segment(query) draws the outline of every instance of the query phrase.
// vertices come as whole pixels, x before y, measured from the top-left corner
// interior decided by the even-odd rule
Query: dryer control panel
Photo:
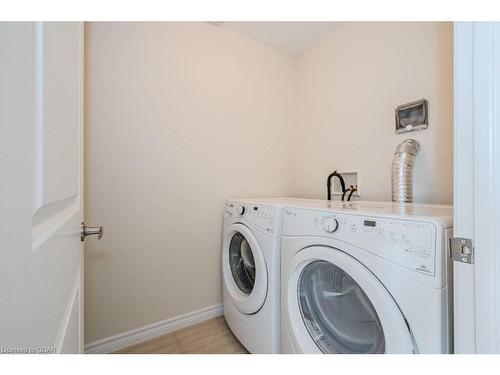
[[[224,218],[240,218],[261,228],[271,233],[274,233],[275,227],[276,209],[271,206],[247,204],[236,202],[227,202],[225,208]]]
[[[290,236],[326,236],[357,247],[395,263],[423,274],[434,276],[436,271],[436,257],[437,247],[436,226],[430,222],[382,217],[378,217],[313,211],[305,209],[284,208],[283,221],[283,235]]]

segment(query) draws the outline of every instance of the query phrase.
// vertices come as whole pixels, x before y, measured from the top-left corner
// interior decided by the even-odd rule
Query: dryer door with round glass
[[[293,337],[294,343],[302,352],[367,354],[398,353],[413,353],[414,349],[411,334],[402,313],[393,299],[381,282],[363,265],[352,257],[337,249],[320,246],[314,246],[302,250],[292,259],[290,276],[287,293],[287,301],[289,324],[289,332]]]
[[[230,226],[226,232],[224,239],[223,256],[223,271],[224,281],[232,302],[240,312],[247,314],[253,314],[260,310],[265,301],[267,293],[267,269],[265,259],[259,244],[257,240],[247,226],[238,223]]]

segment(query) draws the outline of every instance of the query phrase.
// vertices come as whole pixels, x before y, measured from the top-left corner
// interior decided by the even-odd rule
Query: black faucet
[[[334,171],[328,176],[327,181],[327,199],[330,200],[331,200],[331,181],[333,177],[337,177],[339,179],[342,191],[343,194],[346,190],[345,186],[345,182],[342,176],[336,171]]]

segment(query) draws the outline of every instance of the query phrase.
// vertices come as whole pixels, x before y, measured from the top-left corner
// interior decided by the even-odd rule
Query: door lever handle
[[[81,222],[81,241],[84,241],[85,237],[91,235],[97,235],[99,240],[103,237],[103,227],[101,226],[90,227],[86,226],[84,222]]]

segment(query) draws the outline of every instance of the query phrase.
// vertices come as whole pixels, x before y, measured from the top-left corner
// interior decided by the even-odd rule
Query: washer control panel
[[[236,202],[226,202],[225,209],[224,218],[241,218],[249,222],[262,228],[268,232],[274,233],[275,225],[276,209],[271,206],[247,204]]]
[[[295,236],[309,236],[314,235],[331,237],[352,245],[423,274],[434,276],[436,264],[436,228],[433,223],[420,221],[395,219],[383,217],[376,217],[348,214],[337,214],[300,209],[285,208],[283,218],[283,235]]]

